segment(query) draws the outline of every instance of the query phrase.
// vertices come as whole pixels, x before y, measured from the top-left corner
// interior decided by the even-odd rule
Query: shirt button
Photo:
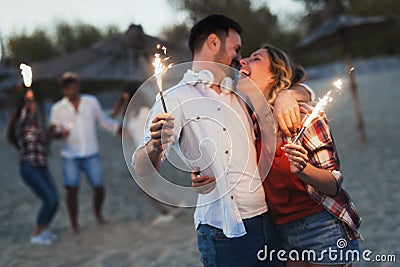
[[[228,154],[230,152],[227,150],[226,149],[225,154]]]
[[[231,199],[233,199],[233,196],[231,196]]]
[[[217,111],[221,111],[221,108],[217,108]]]
[[[198,120],[200,120],[200,117],[198,116],[195,118]]]
[[[221,129],[224,131],[226,131],[226,128]]]

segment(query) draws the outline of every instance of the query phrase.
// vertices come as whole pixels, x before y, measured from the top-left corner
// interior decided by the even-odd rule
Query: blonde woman
[[[296,145],[291,143],[291,138],[281,134],[277,135],[277,147],[271,169],[263,184],[269,208],[281,238],[286,254],[281,258],[286,258],[286,266],[291,267],[322,266],[326,265],[337,266],[345,266],[357,259],[352,257],[361,251],[358,244],[360,219],[349,196],[342,186],[343,177],[340,171],[338,154],[329,128],[325,114],[320,114],[305,131],[303,136]],[[292,68],[286,54],[273,46],[267,45],[251,54],[251,56],[241,60],[241,72],[249,78],[238,81],[238,88],[248,85],[249,79],[256,84],[261,91],[272,108],[278,93],[282,90],[286,90],[291,86],[292,76]],[[299,104],[302,117],[313,110],[312,104]]]

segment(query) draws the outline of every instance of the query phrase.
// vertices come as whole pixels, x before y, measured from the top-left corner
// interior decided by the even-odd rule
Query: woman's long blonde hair
[[[266,97],[269,104],[273,108],[276,98],[280,91],[287,89],[291,86],[292,82],[291,83],[292,75],[292,69],[289,58],[286,53],[279,49],[271,45],[268,44],[262,47],[265,49],[267,49],[270,60],[270,70],[273,75],[274,81],[272,84],[271,89],[269,93]]]

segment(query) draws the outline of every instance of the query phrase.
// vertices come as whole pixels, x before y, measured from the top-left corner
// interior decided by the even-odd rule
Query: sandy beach
[[[192,219],[193,209],[181,209],[173,221],[153,226],[150,222],[159,214],[131,177],[124,160],[120,138],[99,130],[100,150],[105,174],[107,195],[103,213],[111,221],[105,226],[96,225],[92,212],[90,189],[85,179],[81,179],[80,204],[80,216],[81,234],[74,236],[68,233],[68,218],[65,205],[59,154],[59,144],[53,143],[49,159],[51,172],[58,185],[60,197],[60,206],[52,227],[55,233],[59,234],[59,240],[49,247],[34,246],[29,243],[33,223],[40,203],[23,183],[18,172],[18,161],[17,152],[5,140],[5,128],[2,124],[0,164],[0,266],[25,266],[29,267],[68,266],[201,266],[200,255],[197,249],[197,241]],[[363,219],[360,230],[364,238],[361,242],[361,247],[372,251],[371,259],[377,254],[388,255],[395,255],[397,262],[359,262],[354,266],[399,266],[400,258],[400,207],[400,144],[395,143],[400,136],[400,89],[400,69],[357,74],[360,101],[365,122],[367,141],[364,145],[359,143],[357,133],[353,106],[347,84],[344,85],[344,92],[328,106],[327,113],[338,150],[345,179],[344,185],[352,197]],[[315,79],[308,82],[316,91],[320,97],[331,88],[331,83],[338,77],[330,77],[319,80]]]

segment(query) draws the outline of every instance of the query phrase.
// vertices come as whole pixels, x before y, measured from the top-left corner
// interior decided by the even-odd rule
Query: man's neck
[[[80,97],[81,99],[80,95],[75,96],[70,98],[68,98],[68,100],[74,107],[77,112],[78,110],[79,105],[80,101]]]
[[[210,61],[202,61],[199,59],[198,59],[194,61],[192,65],[192,70],[196,72],[200,72],[202,70],[207,70],[213,73],[214,79],[213,84],[209,87],[212,89],[217,93],[220,94],[221,90],[219,85],[221,81],[226,75],[226,73],[221,68],[221,64],[216,62]]]

